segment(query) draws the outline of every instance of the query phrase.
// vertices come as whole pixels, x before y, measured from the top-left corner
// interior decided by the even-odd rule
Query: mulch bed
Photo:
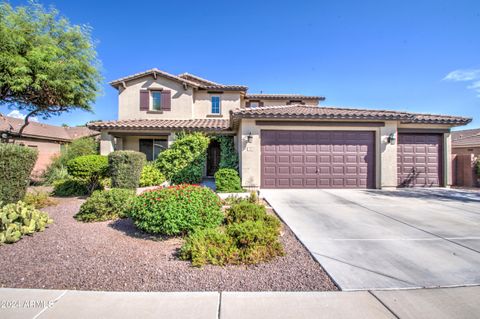
[[[150,236],[137,230],[129,219],[96,223],[78,223],[73,217],[84,200],[76,198],[58,198],[59,205],[43,209],[54,219],[54,223],[44,232],[25,237],[15,244],[0,246],[0,287],[124,291],[320,291],[337,289],[323,269],[310,255],[286,225],[281,239],[286,251],[286,256],[278,258],[271,262],[253,266],[235,266],[221,267],[208,265],[202,268],[192,267],[188,261],[181,261],[175,256],[183,241],[179,238],[160,238]]]

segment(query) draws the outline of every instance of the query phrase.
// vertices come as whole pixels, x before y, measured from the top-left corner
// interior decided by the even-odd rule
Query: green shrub
[[[148,191],[136,197],[129,215],[139,229],[149,233],[169,235],[179,235],[187,233],[199,228],[206,228],[218,226],[222,221],[224,216],[221,210],[221,202],[217,195],[209,188],[191,185],[179,185],[171,187]]]
[[[38,192],[34,191],[36,192],[27,192],[23,200],[23,202],[27,204],[27,205],[31,205],[38,209],[43,208],[49,206],[56,205],[57,203],[58,202],[51,198],[48,192]]]
[[[477,176],[479,176],[480,178],[480,160],[477,160],[476,165],[476,172]]]
[[[81,206],[79,212],[74,216],[77,220],[85,222],[103,221],[126,217],[125,212],[130,209],[135,194],[135,190],[125,189],[114,189],[108,190],[98,190],[92,193],[92,194]]]
[[[0,143],[0,201],[6,204],[16,202],[24,197],[29,181],[30,175],[37,159],[37,151],[31,148],[13,144]]]
[[[235,149],[234,140],[233,136],[219,135],[214,138],[219,142],[220,146],[220,159],[219,168],[230,168],[238,171],[238,167],[239,163],[238,154],[237,150]]]
[[[96,138],[88,137],[78,139],[74,140],[69,144],[64,145],[59,156],[57,156],[53,159],[51,163],[44,173],[44,183],[48,185],[53,185],[54,182],[60,180],[69,178],[66,168],[68,161],[80,156],[93,155],[98,153],[98,142],[94,139]]]
[[[237,171],[233,169],[227,168],[223,168],[218,170],[215,174],[215,183],[217,192],[242,192],[243,190],[241,186],[241,181]]]
[[[258,196],[256,192],[252,191],[248,197],[246,198],[234,195],[231,195],[224,199],[223,201],[225,205],[230,205],[238,204],[245,201],[248,202],[256,204],[260,203],[259,202]]]
[[[35,209],[32,205],[28,205],[22,201],[18,201],[17,203],[8,204],[0,208],[0,244],[7,243],[13,243],[21,239],[22,235],[30,235],[37,231],[43,231],[47,225],[53,222],[53,220],[49,218],[48,214]]]
[[[261,205],[248,202],[248,200],[242,200],[238,204],[234,204],[227,212],[226,223],[225,227],[218,227],[214,229],[206,231],[198,231],[188,236],[185,243],[180,250],[180,258],[192,261],[192,265],[197,266],[201,266],[207,263],[216,265],[235,264],[256,264],[262,262],[268,261],[278,256],[284,255],[283,247],[278,238],[280,233],[280,222],[275,216],[267,214],[265,208]]]
[[[76,196],[84,196],[90,194],[89,186],[87,182],[83,180],[73,178],[69,178],[64,180],[59,180],[54,182],[54,186],[53,195],[63,197]]]
[[[132,151],[116,151],[108,154],[108,161],[110,169],[112,187],[117,188],[122,188],[133,189],[138,187],[143,167],[146,161],[146,157],[144,153]]]
[[[149,163],[143,167],[140,178],[139,187],[157,186],[161,184],[165,181],[165,177],[153,164]]]
[[[206,161],[206,153],[210,140],[208,137],[201,133],[192,133],[190,134],[182,134],[177,136],[177,140],[166,150],[161,152],[155,163],[156,166],[172,184],[193,183],[200,183],[201,181]]]
[[[94,190],[99,188],[101,184],[100,182],[108,173],[108,160],[106,156],[98,155],[87,155],[83,156],[80,156],[70,160],[67,164],[68,173],[75,179],[85,181],[87,185],[88,194],[91,194]]]
[[[225,233],[221,228],[211,228],[199,230],[189,235],[184,245],[181,247],[179,257],[184,260],[190,260],[193,266],[198,267],[202,266],[206,264],[220,265],[222,266],[231,263],[239,253],[235,246],[234,246],[232,238]]]
[[[279,228],[273,227],[265,222],[260,220],[256,221],[247,221],[240,223],[234,223],[228,226],[226,232],[233,240],[235,246],[239,249],[238,260],[239,263],[248,264],[255,264],[273,259],[274,257],[283,255],[284,253],[282,244],[278,241],[279,232]]]

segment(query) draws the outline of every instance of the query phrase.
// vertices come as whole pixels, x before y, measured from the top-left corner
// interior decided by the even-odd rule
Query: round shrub
[[[184,184],[145,192],[135,198],[134,202],[129,214],[138,228],[148,233],[170,235],[178,235],[185,234],[199,228],[206,228],[218,226],[222,221],[224,216],[221,210],[221,202],[217,195],[209,188],[192,185]]]
[[[53,185],[54,187],[53,194],[60,197],[79,196],[84,196],[89,194],[89,185],[86,181],[70,177],[70,178],[55,181]]]
[[[116,151],[108,154],[108,160],[111,178],[111,186],[115,188],[122,188],[133,189],[138,187],[143,167],[146,161],[146,157],[144,153],[133,151]]]
[[[18,145],[2,143],[0,146],[0,202],[3,202],[4,204],[16,202],[24,197],[29,183],[29,178],[33,168],[37,159],[37,150]]]
[[[165,181],[165,176],[152,164],[148,164],[143,167],[140,178],[139,187],[157,186],[161,184]]]
[[[108,190],[100,190],[93,192],[91,196],[82,204],[78,213],[74,216],[77,220],[85,222],[103,221],[126,217],[125,212],[129,210],[135,194],[134,190],[124,189],[114,189]]]
[[[476,172],[477,176],[479,176],[480,178],[480,160],[477,160],[476,165]]]
[[[215,183],[217,192],[242,192],[243,190],[241,186],[241,181],[237,171],[233,169],[228,168],[224,168],[218,170],[215,174]]]
[[[80,156],[68,161],[67,166],[68,173],[75,179],[85,182],[87,186],[88,194],[90,194],[96,189],[102,186],[100,184],[101,179],[105,177],[108,173],[108,160],[106,156],[98,155],[86,155],[84,156]]]

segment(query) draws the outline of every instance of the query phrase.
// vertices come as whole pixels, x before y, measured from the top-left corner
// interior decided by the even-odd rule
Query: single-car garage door
[[[442,185],[442,143],[443,139],[441,134],[423,134],[398,133],[397,157],[398,187],[433,187]]]
[[[374,188],[375,152],[374,131],[290,131],[262,130],[261,137],[261,188]]]

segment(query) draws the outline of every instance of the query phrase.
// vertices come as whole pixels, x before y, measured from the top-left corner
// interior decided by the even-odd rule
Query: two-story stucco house
[[[243,186],[249,188],[383,188],[403,186],[449,186],[451,182],[451,127],[468,123],[472,119],[455,116],[423,114],[395,111],[329,107],[321,105],[324,97],[284,94],[249,94],[247,86],[219,84],[187,73],[173,75],[157,69],[152,69],[144,72],[121,78],[110,83],[119,93],[119,120],[91,123],[88,127],[102,131],[101,154],[107,154],[114,150],[134,150],[144,152],[149,160],[153,159],[174,140],[176,131],[200,131],[210,134],[233,134],[240,161],[239,169]],[[205,176],[213,175],[218,166],[219,146],[213,142],[209,147]]]

